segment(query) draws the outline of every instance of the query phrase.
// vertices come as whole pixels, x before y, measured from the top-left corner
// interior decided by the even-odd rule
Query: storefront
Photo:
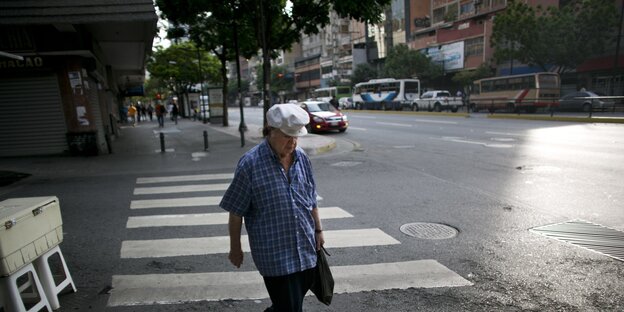
[[[88,5],[77,0],[65,2],[52,8],[44,2],[23,2],[19,8],[3,8],[6,4],[0,2],[0,64],[0,157],[47,155],[53,154],[96,155],[110,152],[110,138],[117,134],[118,113],[128,89],[143,85],[145,73],[145,61],[151,50],[157,19],[153,3],[149,0],[144,0],[133,6],[120,3],[113,5]]]

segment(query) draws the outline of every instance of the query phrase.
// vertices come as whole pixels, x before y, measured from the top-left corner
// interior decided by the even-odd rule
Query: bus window
[[[472,86],[472,88],[471,93],[474,94],[480,94],[481,90],[480,85],[479,83],[474,83]]]
[[[418,82],[405,81],[405,93],[411,93],[418,94],[419,92],[419,86]]]
[[[490,92],[494,91],[494,82],[492,81],[483,81],[481,84],[481,91],[484,92]]]
[[[538,76],[539,82],[539,87],[542,88],[558,88],[558,77],[555,75],[540,75]]]

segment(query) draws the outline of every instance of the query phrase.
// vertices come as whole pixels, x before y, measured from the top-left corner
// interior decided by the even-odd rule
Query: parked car
[[[452,97],[449,91],[445,90],[435,90],[426,92],[420,96],[420,98],[413,100],[411,104],[412,105],[411,109],[414,111],[419,111],[423,110],[440,112],[444,110],[450,110],[453,112],[457,112],[459,108],[463,105],[463,101],[462,97]]]
[[[352,97],[343,97],[339,99],[339,108],[342,109],[349,109],[353,107],[353,102],[351,98]]]
[[[330,103],[322,101],[305,101],[299,103],[302,108],[308,112],[310,118],[310,122],[307,127],[307,130],[312,133],[333,130],[337,130],[340,132],[346,131],[348,127],[348,121],[347,116],[330,104]]]
[[[564,111],[576,111],[589,112],[592,110],[604,110],[608,109],[613,108],[614,104],[614,100],[594,98],[597,97],[606,96],[597,92],[587,91],[576,91],[578,92],[573,92],[562,97],[559,102],[559,110]]]

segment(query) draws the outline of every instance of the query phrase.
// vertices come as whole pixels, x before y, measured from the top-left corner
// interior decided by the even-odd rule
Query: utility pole
[[[611,96],[616,95],[614,94],[615,86],[615,78],[617,71],[618,73],[617,67],[618,69],[619,53],[622,34],[622,25],[624,21],[624,2],[622,3],[621,4],[621,11],[619,23],[619,28],[615,54],[614,61],[613,71],[612,75],[610,93]]]

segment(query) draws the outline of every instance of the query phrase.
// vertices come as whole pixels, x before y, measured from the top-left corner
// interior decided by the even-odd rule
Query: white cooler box
[[[59,201],[56,196],[41,197],[15,198],[0,201],[0,276],[8,276],[15,272],[62,242],[63,236]]]

